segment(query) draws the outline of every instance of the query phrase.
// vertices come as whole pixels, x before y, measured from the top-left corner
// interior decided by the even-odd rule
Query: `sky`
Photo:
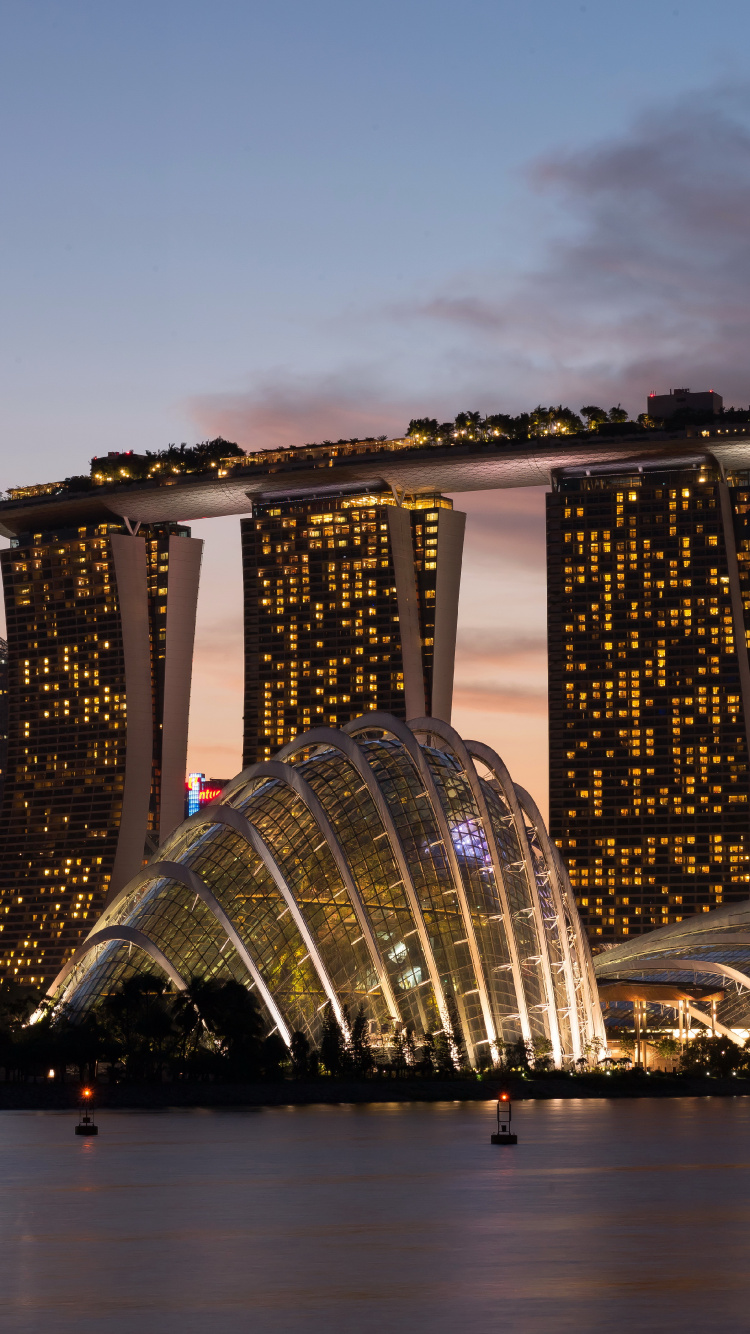
[[[736,0],[513,0],[275,0],[129,0],[128,5],[74,0],[4,0],[0,19],[0,489],[85,471],[90,456],[111,449],[151,449],[221,434],[251,449],[354,435],[403,433],[411,416],[451,417],[461,410],[516,412],[543,403],[623,405],[636,415],[650,390],[715,388],[736,405],[750,402],[750,9]],[[525,491],[454,496],[469,518],[460,614],[454,722],[464,735],[491,742],[546,810],[544,493]],[[193,525],[206,540],[197,636],[189,762],[212,776],[230,777],[240,765],[242,656],[239,522],[229,519]]]

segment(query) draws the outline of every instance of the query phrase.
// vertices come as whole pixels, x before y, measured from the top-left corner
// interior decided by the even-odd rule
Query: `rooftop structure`
[[[226,460],[203,471],[162,474],[145,481],[123,481],[79,491],[60,482],[11,489],[0,507],[0,533],[8,537],[45,530],[51,525],[76,526],[118,518],[138,522],[182,521],[233,514],[248,515],[255,500],[289,499],[306,495],[340,494],[342,490],[392,490],[396,497],[550,484],[551,475],[558,469],[597,467],[681,466],[710,451],[724,469],[750,467],[750,424],[647,432],[634,426],[632,432],[607,435],[607,428],[583,434],[538,436],[521,443],[497,435],[479,439],[454,438],[446,440],[410,437],[260,451]]]
[[[288,1045],[295,1029],[318,1041],[324,1010],[330,1007],[344,1029],[362,1008],[375,1046],[393,1029],[420,1035],[448,1030],[464,1041],[471,1063],[484,1066],[496,1060],[501,1044],[523,1039],[561,1064],[578,1059],[603,1032],[589,955],[564,870],[531,797],[513,784],[500,758],[482,743],[464,742],[447,724],[423,718],[409,725],[377,712],[352,721],[342,730],[319,728],[293,739],[274,759],[249,767],[227,786],[220,799],[185,821],[111,903],[50,989],[51,997],[83,1014],[134,972],[151,970],[183,990],[192,977],[239,980],[256,994],[269,1031],[276,1030]]]
[[[679,413],[689,413],[712,416],[719,416],[723,407],[723,398],[713,391],[701,392],[692,392],[687,388],[671,390],[668,395],[658,395],[653,391],[647,398],[647,414],[653,419],[667,421]]]
[[[640,999],[651,1027],[677,1028],[676,1014],[681,1030],[691,1022],[741,1041],[750,1034],[750,899],[703,914],[699,914],[605,950],[595,957],[595,972],[603,999],[613,1002],[610,1020],[617,1023],[617,1007]]]

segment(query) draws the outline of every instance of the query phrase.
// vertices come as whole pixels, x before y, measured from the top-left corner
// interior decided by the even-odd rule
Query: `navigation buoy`
[[[511,1132],[511,1102],[508,1094],[503,1092],[498,1099],[497,1106],[497,1132],[491,1135],[491,1143],[498,1145],[511,1145],[517,1143],[517,1135]]]
[[[98,1128],[95,1122],[94,1114],[93,1093],[90,1088],[83,1088],[81,1092],[81,1098],[78,1123],[75,1128],[75,1134],[89,1136],[98,1134]]]

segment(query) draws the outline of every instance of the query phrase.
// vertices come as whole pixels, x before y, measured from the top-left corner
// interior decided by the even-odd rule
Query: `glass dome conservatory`
[[[522,1038],[548,1049],[557,1065],[580,1058],[592,1040],[605,1038],[590,955],[565,871],[531,797],[513,784],[499,756],[483,744],[463,741],[452,728],[432,718],[406,724],[384,714],[369,714],[339,730],[319,729],[299,736],[275,757],[245,770],[225,788],[219,800],[187,819],[113,901],[50,988],[50,996],[82,1013],[134,972],[155,971],[181,990],[194,976],[238,979],[255,993],[270,1031],[276,1030],[288,1044],[295,1029],[317,1042],[324,1010],[330,1005],[343,1028],[362,1006],[374,1037],[400,1027],[419,1035],[448,1027],[451,1012],[460,1018],[470,1060],[479,1066],[496,1059],[502,1045]]]

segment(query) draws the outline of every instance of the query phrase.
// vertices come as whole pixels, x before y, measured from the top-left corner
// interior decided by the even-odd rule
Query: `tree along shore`
[[[327,1003],[320,1017],[317,1047],[307,1033],[295,1029],[288,1047],[277,1031],[267,1032],[268,1023],[254,994],[237,981],[193,977],[182,992],[173,990],[166,981],[146,972],[133,974],[87,1010],[55,1005],[30,989],[7,983],[0,985],[0,1078],[8,1082],[35,1082],[50,1074],[64,1084],[72,1077],[84,1084],[106,1070],[109,1083],[160,1083],[165,1080],[216,1083],[243,1083],[282,1079],[398,1077],[449,1078],[474,1075],[454,996],[447,997],[448,1023],[438,1031],[417,1036],[400,1024],[390,1023],[375,1034],[362,1006],[352,1015],[344,1005],[341,1020]],[[538,1072],[552,1067],[551,1044],[548,1039],[497,1044],[502,1068]],[[582,1064],[598,1063],[601,1043],[584,1057]],[[493,1066],[487,1044],[481,1050],[486,1069]]]
[[[217,1089],[237,1088],[277,1090],[255,1100],[260,1102],[341,1100],[329,1091],[333,1087],[354,1089],[349,1101],[387,1100],[397,1088],[400,1096],[424,1099],[492,1096],[485,1091],[509,1080],[522,1096],[619,1096],[636,1088],[694,1092],[691,1081],[711,1079],[713,1092],[722,1080],[733,1093],[750,1086],[750,1049],[723,1035],[698,1034],[682,1048],[668,1035],[655,1046],[671,1064],[677,1056],[680,1070],[674,1075],[629,1068],[631,1060],[612,1061],[601,1042],[592,1043],[572,1069],[554,1070],[549,1041],[499,1042],[494,1065],[487,1045],[481,1049],[485,1065],[473,1069],[453,996],[448,998],[449,1023],[439,1031],[416,1036],[398,1024],[379,1032],[373,1046],[369,1021],[361,1009],[339,1021],[329,1004],[322,1015],[317,1047],[300,1030],[293,1033],[288,1047],[277,1032],[267,1034],[267,1023],[253,994],[236,981],[193,978],[185,991],[177,993],[151,974],[135,973],[88,1011],[67,1010],[11,983],[0,984],[0,1107],[35,1105],[34,1098],[54,1099],[39,1105],[68,1105],[71,1093],[87,1083],[99,1083],[106,1100],[147,1096],[141,1090],[151,1087],[159,1105],[164,1105],[164,1088],[193,1105],[227,1100]],[[59,1085],[59,1093],[41,1093],[41,1089]]]

